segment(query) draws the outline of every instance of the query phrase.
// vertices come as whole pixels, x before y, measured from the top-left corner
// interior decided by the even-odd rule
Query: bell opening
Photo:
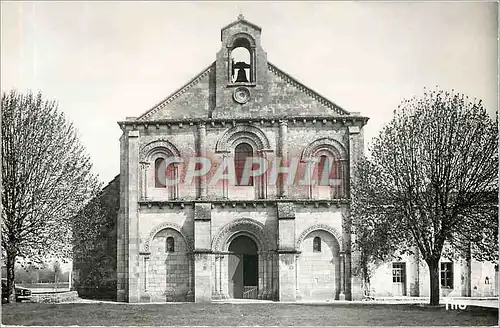
[[[246,83],[250,82],[251,72],[250,57],[250,53],[248,49],[244,47],[236,47],[231,53],[231,83]]]

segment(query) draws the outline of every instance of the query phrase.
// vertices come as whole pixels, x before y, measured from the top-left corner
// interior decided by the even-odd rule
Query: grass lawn
[[[28,303],[2,305],[2,324],[11,325],[51,325],[55,326],[78,325],[101,325],[105,326],[126,325],[142,325],[165,326],[181,325],[194,326],[256,326],[324,326],[347,325],[390,325],[394,326],[405,325],[421,326],[438,325],[459,325],[492,326],[498,324],[498,309],[470,307],[464,310],[448,310],[408,304],[393,305],[371,304],[288,304],[272,303],[250,304],[156,304],[143,305],[98,303],[52,304]]]

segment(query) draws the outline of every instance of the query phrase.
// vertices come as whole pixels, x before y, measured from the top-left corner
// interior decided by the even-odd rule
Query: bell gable
[[[350,113],[301,83],[291,76],[267,61],[267,55],[261,45],[261,28],[254,24],[247,21],[241,14],[237,21],[230,23],[221,30],[221,48],[216,55],[216,61],[209,66],[178,90],[138,118],[138,120],[145,121],[172,119],[232,118],[278,116],[337,116],[350,115]]]

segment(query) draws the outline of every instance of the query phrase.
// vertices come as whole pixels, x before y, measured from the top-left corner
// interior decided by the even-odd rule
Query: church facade
[[[214,62],[176,92],[142,115],[119,123],[121,130],[120,209],[117,222],[117,300],[131,302],[176,301],[207,301],[230,298],[245,298],[287,301],[312,299],[317,300],[354,299],[361,297],[361,285],[353,275],[349,210],[349,173],[363,149],[363,127],[369,119],[346,111],[296,80],[268,61],[261,43],[261,28],[247,21],[241,16],[221,30],[221,47]],[[244,166],[248,158],[258,158],[270,167],[265,174],[244,179]],[[330,179],[311,184],[301,184],[299,175],[312,167],[311,175],[318,176],[317,165],[328,169]],[[197,166],[193,158],[209,159],[209,173],[189,179],[189,169]],[[211,178],[225,165],[235,174],[215,182]],[[279,172],[296,170],[296,177],[286,179],[293,174],[281,173],[274,179],[267,174],[275,168]],[[171,158],[182,159],[170,164]],[[181,181],[172,185],[166,181]]]
[[[119,122],[122,133],[120,141],[120,203],[116,226],[116,300],[130,302],[208,301],[234,298],[285,301],[303,301],[359,300],[363,298],[362,284],[350,221],[350,174],[363,152],[363,129],[369,118],[345,110],[298,81],[268,61],[261,43],[261,28],[240,16],[221,30],[221,47],[212,63],[181,88],[142,115]],[[413,257],[379,267],[371,282],[379,296],[429,296],[425,263]],[[459,295],[470,296],[475,273],[468,264],[442,264],[441,280],[444,287],[458,290]],[[486,274],[491,282],[498,281],[498,272],[489,270]],[[498,290],[489,288],[489,293],[498,295]],[[482,275],[476,282],[484,287]]]

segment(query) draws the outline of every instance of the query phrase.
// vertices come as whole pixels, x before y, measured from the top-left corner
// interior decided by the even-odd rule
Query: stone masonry
[[[221,47],[214,62],[176,92],[142,115],[118,123],[124,133],[121,138],[120,209],[118,222],[117,263],[117,300],[130,302],[167,301],[185,301],[206,302],[216,299],[235,297],[231,291],[244,290],[243,297],[289,301],[301,299],[315,300],[361,299],[360,279],[352,275],[353,252],[349,230],[349,173],[363,151],[363,127],[369,119],[346,111],[302,84],[269,62],[261,44],[261,28],[241,17],[221,30]],[[283,167],[288,167],[295,158],[299,160],[297,172],[304,172],[312,159],[324,156],[337,162],[336,178],[341,180],[340,185],[304,186],[294,181],[288,186],[281,177],[276,183],[268,180],[268,175],[254,178],[253,185],[236,185],[227,180],[212,185],[209,180],[219,167],[235,160],[235,147],[244,142],[252,148],[254,156],[264,157],[270,167],[275,158],[281,158]],[[186,178],[187,160],[196,156],[208,158],[213,163],[207,177],[197,178],[192,183],[173,186],[157,186],[157,161],[178,156],[185,161],[172,166],[170,173],[182,180]],[[230,244],[237,239],[242,246],[246,237],[257,246],[257,253],[244,256],[232,253]],[[236,69],[233,52],[237,47],[247,50],[245,80],[238,80],[242,73]],[[175,250],[169,253],[166,248],[168,236],[174,238]],[[246,286],[244,281],[255,281],[255,285]]]

